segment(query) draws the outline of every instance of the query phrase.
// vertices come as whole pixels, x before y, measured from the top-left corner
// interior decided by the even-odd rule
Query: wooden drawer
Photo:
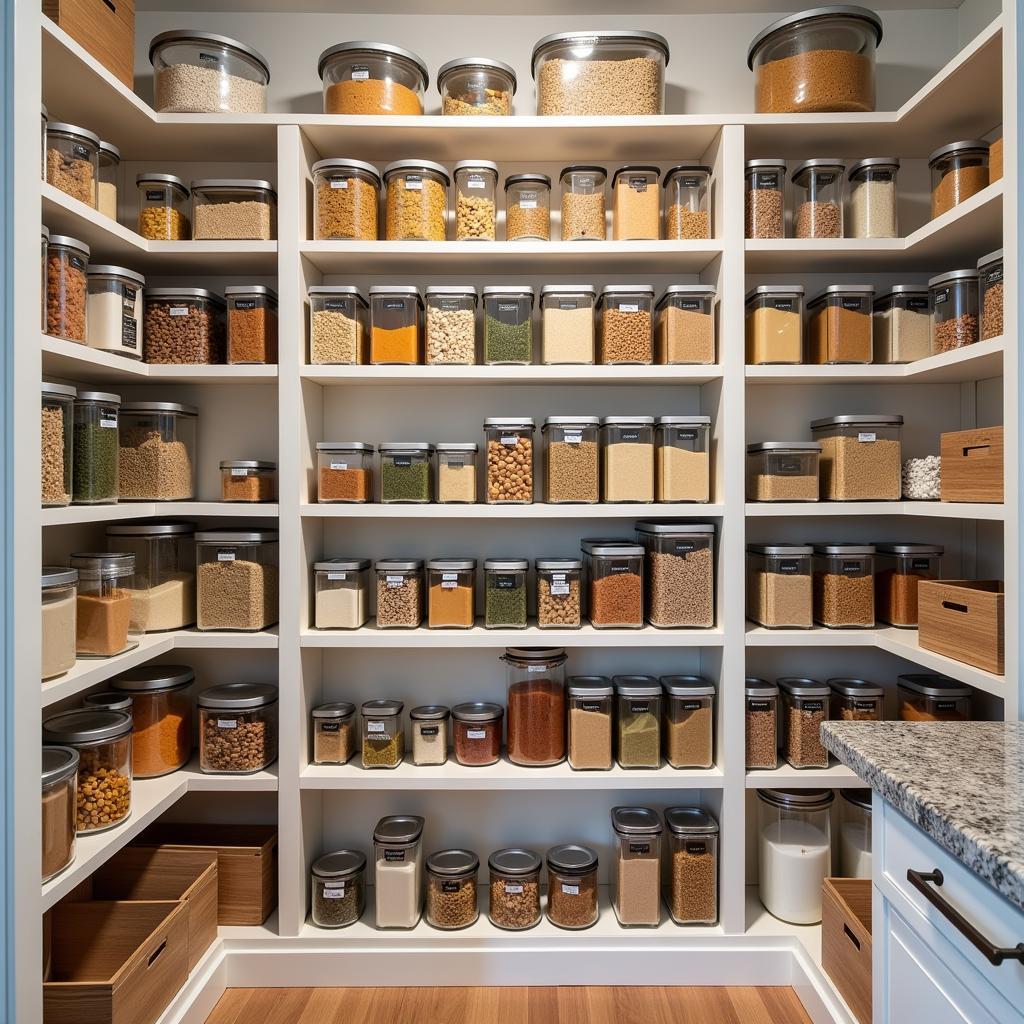
[[[988,427],[940,434],[941,471],[940,496],[942,501],[960,502],[1002,503],[1004,499],[1003,467],[1004,453],[1004,432],[1002,427]]]
[[[1004,599],[1002,582],[990,580],[965,580],[931,581],[923,580],[918,583],[919,640],[921,647],[995,674],[1004,673]]]
[[[872,1024],[872,957],[871,914],[872,884],[870,879],[826,878],[823,885],[822,918],[822,967],[830,977],[856,1017],[860,1024]]]
[[[42,11],[92,55],[118,79],[130,89],[134,87],[134,51],[135,17],[134,0],[42,0]]]

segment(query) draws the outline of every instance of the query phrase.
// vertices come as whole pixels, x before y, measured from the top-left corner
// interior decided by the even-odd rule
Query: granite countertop
[[[967,722],[961,723],[856,722],[829,721],[821,727],[824,745],[898,810],[1015,905],[1024,909],[1024,723]]]

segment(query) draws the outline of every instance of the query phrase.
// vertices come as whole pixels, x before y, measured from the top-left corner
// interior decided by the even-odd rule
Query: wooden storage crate
[[[1004,499],[1003,470],[1004,452],[1004,434],[1002,426],[943,433],[940,440],[941,470],[940,496],[942,501],[967,502],[1002,503]]]
[[[872,1024],[872,992],[871,879],[825,878],[823,885],[821,946],[822,966],[834,983],[860,1024]]]
[[[132,902],[104,901],[62,903],[53,909],[50,980],[43,983],[43,1024],[154,1024],[187,978],[188,933],[187,908],[183,902]]]
[[[921,580],[918,584],[919,641],[920,647],[995,674],[1004,674],[1004,598],[1002,581],[988,580],[955,580],[937,581]]]
[[[145,830],[134,845],[198,852],[217,852],[218,925],[260,925],[273,912],[277,903],[277,826],[260,825],[184,824],[159,822]]]
[[[119,80],[131,90],[134,86],[134,55],[135,13],[134,0],[42,0],[42,11],[104,66]]]

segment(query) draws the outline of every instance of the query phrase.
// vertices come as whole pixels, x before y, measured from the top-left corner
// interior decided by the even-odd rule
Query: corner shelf
[[[931,501],[880,501],[851,502],[831,501],[805,502],[747,502],[744,513],[750,518],[789,518],[882,517],[886,516],[970,520],[1003,521],[1005,517],[1005,506],[1000,503],[962,503]]]
[[[618,519],[639,520],[654,518],[693,519],[720,518],[725,512],[725,505],[710,503],[662,503],[640,504],[604,503],[588,504],[551,504],[540,502],[525,505],[473,503],[442,503],[414,504],[373,502],[369,503],[305,503],[300,506],[301,517],[317,519],[389,519],[440,520],[488,519],[521,521],[554,519],[583,520]]]
[[[303,364],[300,371],[300,378],[325,385],[395,386],[462,385],[476,386],[483,385],[594,385],[645,384],[671,386],[676,385],[701,385],[723,378],[721,365],[529,365],[525,366],[503,365],[442,366],[436,365],[364,365],[352,366]]]
[[[817,768],[799,769],[783,763],[776,770],[747,770],[745,774],[745,789],[781,788],[867,788],[868,784],[859,778],[853,771],[843,764],[833,763],[826,769]]]
[[[71,505],[59,508],[41,509],[41,523],[42,527],[94,523],[102,523],[159,517],[185,516],[192,517],[210,517],[244,519],[277,519],[279,514],[279,506],[275,503],[260,504],[254,503],[205,501],[153,502],[122,502],[110,505]]]

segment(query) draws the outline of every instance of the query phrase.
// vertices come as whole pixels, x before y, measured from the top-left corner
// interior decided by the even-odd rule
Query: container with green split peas
[[[73,422],[73,486],[72,497],[75,504],[115,503],[118,499],[118,420],[121,398],[115,394],[92,391],[79,391],[74,403]]]
[[[613,677],[617,707],[617,740],[618,762],[621,768],[659,768],[661,761],[661,718],[662,688],[658,680],[652,676],[642,675],[622,675]]]
[[[363,769],[384,768],[395,768],[402,762],[404,755],[404,730],[402,716],[404,705],[402,701],[387,699],[366,700],[361,706],[362,728],[362,742],[361,761]]]
[[[483,293],[484,319],[484,363],[488,365],[503,364],[529,365],[533,358],[532,316],[534,301],[534,289],[529,286],[484,286]]]
[[[488,559],[484,561],[485,593],[485,628],[525,628],[527,623],[527,573],[530,563],[525,559]]]
[[[377,448],[380,455],[381,503],[429,503],[433,498],[431,471],[431,460],[434,449],[428,442],[385,442]]]

